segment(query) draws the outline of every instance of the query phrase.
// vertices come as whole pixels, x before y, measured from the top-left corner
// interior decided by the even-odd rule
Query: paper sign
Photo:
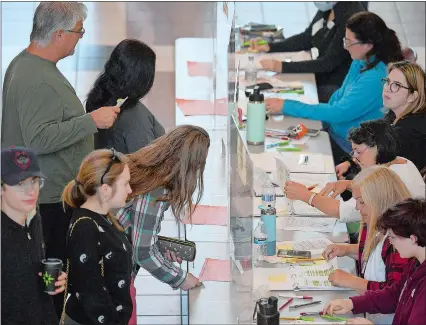
[[[228,116],[228,110],[227,99],[225,98],[218,99],[214,102],[207,100],[189,100],[180,98],[176,98],[176,104],[181,110],[185,116],[213,115],[217,115]]]
[[[202,281],[210,281],[227,282],[231,282],[231,260],[223,260],[206,258],[202,269],[198,278]]]
[[[227,206],[218,206],[198,205],[193,214],[190,223],[188,215],[183,221],[184,224],[205,225],[227,225]]]
[[[193,77],[204,77],[211,78],[212,76],[213,70],[212,63],[210,62],[199,62],[187,61],[188,76]]]

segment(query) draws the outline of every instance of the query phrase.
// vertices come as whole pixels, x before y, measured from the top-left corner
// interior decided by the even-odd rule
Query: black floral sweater
[[[131,267],[131,246],[125,235],[114,227],[107,217],[83,208],[79,208],[74,211],[68,234],[67,255],[70,263],[69,280],[69,291],[71,295],[66,304],[66,314],[75,321],[83,325],[90,324],[118,324],[127,325],[130,319],[132,311],[132,301],[130,295]]]

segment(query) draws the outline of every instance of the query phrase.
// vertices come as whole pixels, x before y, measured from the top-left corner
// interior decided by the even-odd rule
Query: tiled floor
[[[79,44],[75,55],[61,61],[58,66],[75,88],[79,97],[83,102],[93,82],[102,69],[114,46],[126,38],[136,38],[144,41],[155,49],[157,55],[157,73],[152,92],[143,100],[167,129],[176,124],[175,91],[175,59],[174,46],[176,38],[187,37],[212,37],[214,33],[214,3],[203,2],[86,2],[89,12],[85,25],[87,32]],[[185,295],[181,298],[180,293],[157,281],[145,272],[141,271],[136,281],[138,293],[138,324],[177,324],[188,323],[186,299]],[[237,2],[236,7],[236,24],[243,24],[251,21],[262,23],[275,23],[283,26],[285,36],[289,36],[304,30],[316,12],[314,5],[310,2]],[[403,44],[421,48],[425,48],[425,2],[370,2],[370,10],[382,16],[389,26],[395,30]],[[36,2],[8,2],[1,5],[2,59],[2,81],[6,69],[12,59],[28,44]],[[214,130],[216,123],[208,126],[212,141],[205,174],[205,193],[202,204],[213,205],[227,205],[225,178],[226,167],[221,154],[221,139],[227,135],[223,130]],[[227,227],[194,226],[187,229],[188,238],[197,241],[201,247],[210,246],[215,243],[225,243],[227,236]],[[179,236],[178,229],[172,215],[168,214],[162,228],[162,233],[171,236]],[[188,267],[197,275],[204,260],[200,259]],[[196,124],[204,119],[187,119],[188,122]],[[199,255],[206,255],[205,251]]]

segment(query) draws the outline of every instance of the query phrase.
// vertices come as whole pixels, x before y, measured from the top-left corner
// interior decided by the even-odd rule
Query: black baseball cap
[[[20,182],[30,177],[36,177],[45,178],[44,174],[41,172],[36,155],[31,149],[22,147],[9,147],[1,150],[1,181],[8,185],[12,186],[16,185]]]

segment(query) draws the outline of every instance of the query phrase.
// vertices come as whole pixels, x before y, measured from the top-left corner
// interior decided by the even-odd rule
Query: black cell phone
[[[268,89],[273,89],[273,86],[269,83],[258,83],[260,84],[256,84],[248,86],[245,89],[245,93],[246,97],[248,97],[253,93],[253,89],[257,86],[259,87],[259,91],[270,90]]]
[[[277,255],[279,257],[305,258],[307,259],[311,258],[311,252],[309,251],[305,251],[289,250],[279,249]]]

